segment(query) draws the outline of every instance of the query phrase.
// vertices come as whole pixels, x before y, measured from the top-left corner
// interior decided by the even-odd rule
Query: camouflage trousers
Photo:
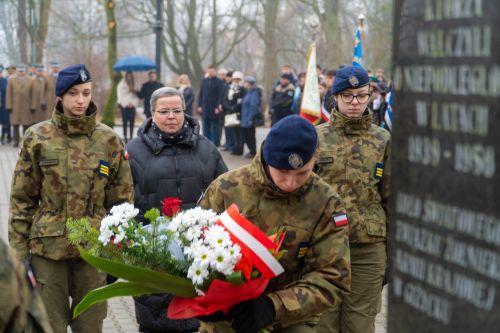
[[[56,261],[37,256],[31,257],[31,264],[36,277],[40,295],[45,305],[49,319],[53,329],[54,333],[66,333],[69,324],[73,333],[97,333],[102,332],[103,321],[107,314],[107,302],[98,303],[75,319],[72,320],[73,310],[89,291],[105,285],[106,274],[99,272],[81,259],[72,259]]]
[[[200,326],[199,331],[201,333],[234,333],[234,331],[231,327],[230,323],[226,321],[221,322],[211,323],[204,322],[200,322]],[[313,322],[309,323],[305,323],[293,325],[289,327],[282,329],[274,329],[270,331],[278,333],[315,333],[316,331],[315,326],[317,322]]]
[[[375,333],[375,318],[377,314],[381,309],[382,292],[384,276],[387,263],[386,246],[385,242],[361,244],[351,244],[350,248],[351,252],[351,267],[352,273],[351,280],[351,293],[342,295],[342,302],[339,307],[329,310],[323,314],[316,329],[317,333]]]

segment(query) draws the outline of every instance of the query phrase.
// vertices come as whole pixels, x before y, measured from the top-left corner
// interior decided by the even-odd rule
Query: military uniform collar
[[[89,106],[86,112],[86,116],[82,118],[71,118],[64,115],[62,109],[62,104],[60,100],[56,106],[53,112],[52,117],[52,121],[56,127],[60,128],[65,134],[70,135],[91,135],[96,126],[96,122],[97,108],[95,104],[91,101]]]
[[[338,111],[338,107],[335,107],[331,115],[330,123],[334,128],[344,130],[346,134],[355,134],[361,132],[366,131],[370,128],[372,124],[372,120],[373,116],[368,107],[360,118],[351,118],[347,117]]]
[[[274,198],[281,198],[302,197],[308,190],[312,183],[313,177],[311,176],[302,187],[291,193],[282,191],[280,188],[275,185],[271,178],[266,171],[266,166],[261,156],[262,148],[263,143],[258,152],[252,161],[250,168],[251,176],[252,178],[259,187],[263,189],[265,194]]]

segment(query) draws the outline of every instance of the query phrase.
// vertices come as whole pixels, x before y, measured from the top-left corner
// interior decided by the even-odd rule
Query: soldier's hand
[[[32,114],[35,113],[35,109],[30,109],[30,110]]]
[[[266,296],[262,296],[254,300],[245,301],[234,306],[229,312],[229,316],[232,320],[232,327],[236,333],[257,333],[262,329],[266,327],[275,320],[276,313],[272,300]]]
[[[12,111],[12,110],[13,109],[9,108],[5,110],[9,113],[13,112]]]
[[[44,113],[46,110],[46,104],[41,104],[41,109]]]

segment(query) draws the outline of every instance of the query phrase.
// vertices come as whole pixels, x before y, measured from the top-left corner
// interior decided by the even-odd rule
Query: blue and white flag
[[[392,125],[393,105],[393,97],[394,91],[392,87],[390,91],[386,97],[388,100],[388,105],[387,107],[384,115],[384,119],[381,125],[381,127],[388,129],[390,131],[392,131]]]
[[[362,54],[361,33],[361,27],[358,26],[355,36],[355,43],[353,53],[352,65],[354,66],[363,67],[362,62],[362,58],[363,54]]]

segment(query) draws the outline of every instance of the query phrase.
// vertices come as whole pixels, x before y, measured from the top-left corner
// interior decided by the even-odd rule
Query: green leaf
[[[115,297],[134,296],[138,296],[146,294],[157,293],[161,292],[161,290],[156,289],[142,286],[136,282],[121,281],[90,291],[76,307],[73,313],[73,319],[75,318],[95,304],[106,300]]]
[[[244,280],[241,271],[237,271],[230,275],[226,276],[226,281],[236,285],[240,285],[244,284]]]
[[[144,268],[132,266],[127,264],[113,261],[94,256],[79,247],[79,250],[82,258],[91,265],[107,273],[131,282],[135,282],[139,285],[145,287],[187,298],[192,298],[196,296],[195,288],[190,280],[163,272],[157,272]]]

